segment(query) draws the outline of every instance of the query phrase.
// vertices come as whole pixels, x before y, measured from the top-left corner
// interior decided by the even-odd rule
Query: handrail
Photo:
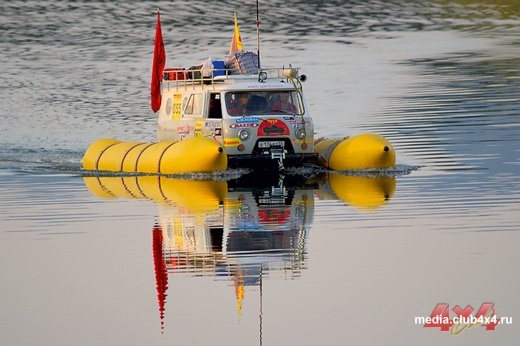
[[[288,82],[298,78],[300,69],[292,67],[288,68],[269,67],[258,70],[257,74],[248,74],[250,75],[241,74],[238,69],[210,69],[198,68],[200,69],[168,68],[164,69],[162,83],[168,83],[168,89],[171,82],[177,89],[182,86],[186,90],[188,86],[203,85],[208,85],[214,87],[215,83],[221,83],[227,80],[252,79],[256,79],[260,80],[262,74],[265,73],[265,78],[262,80],[271,79],[280,79]]]

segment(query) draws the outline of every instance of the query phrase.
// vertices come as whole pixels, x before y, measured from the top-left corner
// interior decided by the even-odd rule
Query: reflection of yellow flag
[[[242,52],[243,51],[243,47],[241,38],[240,34],[237,20],[236,13],[234,13],[234,34],[231,42],[229,54],[230,55],[234,54],[238,52]]]
[[[237,311],[239,321],[242,314],[242,307],[244,296],[244,277],[241,270],[239,268],[238,271],[235,275],[234,282],[235,290],[235,294],[237,302]]]

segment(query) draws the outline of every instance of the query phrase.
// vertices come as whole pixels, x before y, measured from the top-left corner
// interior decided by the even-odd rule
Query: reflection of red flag
[[[166,58],[164,45],[160,21],[160,14],[158,10],[157,17],[156,32],[155,36],[154,47],[154,52],[152,68],[151,87],[151,107],[154,112],[156,112],[160,109],[161,103],[161,85],[162,75],[165,64]]]
[[[159,309],[161,322],[161,329],[163,329],[164,325],[165,303],[167,295],[168,283],[168,276],[167,269],[163,254],[163,240],[162,231],[161,227],[157,224],[155,224],[152,230],[152,246],[154,265],[157,292]]]

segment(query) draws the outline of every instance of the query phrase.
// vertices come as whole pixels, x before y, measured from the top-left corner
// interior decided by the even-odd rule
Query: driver
[[[235,101],[231,106],[232,107],[228,107],[228,112],[230,115],[237,116],[242,116],[247,115],[247,108],[249,101],[248,96],[243,93],[238,95],[238,100]]]

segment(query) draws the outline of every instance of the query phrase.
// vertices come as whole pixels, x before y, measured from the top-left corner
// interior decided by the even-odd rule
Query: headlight
[[[248,139],[249,139],[250,136],[248,131],[245,129],[241,129],[243,130],[240,130],[238,134],[240,139],[244,141]]]
[[[298,128],[295,133],[295,137],[300,140],[305,138],[306,134],[305,129],[302,128]]]
[[[263,71],[262,70],[259,74],[258,79],[259,82],[263,82],[267,79],[268,75],[267,77],[267,72]]]

